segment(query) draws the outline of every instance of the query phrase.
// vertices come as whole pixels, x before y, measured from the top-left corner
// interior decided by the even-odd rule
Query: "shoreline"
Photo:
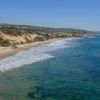
[[[68,43],[74,39],[77,39],[75,38],[53,38],[55,39],[51,39],[44,41],[40,42],[30,43],[20,45],[19,44],[17,49],[14,49],[10,47],[9,48],[5,47],[0,48],[1,52],[0,54],[1,58],[0,61],[1,59],[0,64],[0,72],[4,72],[8,70],[14,69],[19,67],[23,67],[23,65],[29,64],[43,60],[55,57],[51,54],[47,53],[50,49],[50,51],[56,50],[61,48],[65,48],[66,46],[65,47],[66,42],[64,41],[68,40]],[[41,49],[39,50],[33,49],[36,47],[37,49]],[[45,45],[46,44],[48,45]],[[45,46],[42,46],[43,45]],[[37,51],[34,51],[35,50]]]
[[[16,54],[20,51],[26,50],[40,45],[52,42],[53,41],[58,40],[56,37],[55,39],[51,39],[44,41],[37,42],[29,43],[18,45],[16,46],[19,47],[15,49],[12,47],[0,47],[0,59],[2,59]]]

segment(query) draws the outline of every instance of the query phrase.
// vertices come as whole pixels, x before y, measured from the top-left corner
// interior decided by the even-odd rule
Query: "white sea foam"
[[[23,67],[21,66],[28,64],[32,64],[32,63],[47,59],[55,57],[49,53],[49,51],[53,51],[58,49],[63,48],[69,47],[70,44],[72,39],[65,39],[63,40],[57,40],[50,43],[49,44],[45,44],[32,48],[28,50],[21,51],[18,53],[12,56],[4,58],[5,59],[0,60],[0,71],[4,72],[4,71],[19,67]],[[65,45],[66,44],[68,45]]]

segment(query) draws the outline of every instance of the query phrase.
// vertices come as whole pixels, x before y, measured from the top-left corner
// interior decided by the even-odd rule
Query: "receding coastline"
[[[13,55],[22,50],[28,49],[32,47],[37,46],[37,45],[50,42],[56,39],[67,38],[79,37],[84,38],[82,37],[87,37],[87,33],[85,32],[78,32],[76,31],[68,32],[64,30],[60,29],[45,28],[43,27],[36,27],[24,25],[17,25],[5,24],[1,24],[0,27],[0,58],[2,58]]]

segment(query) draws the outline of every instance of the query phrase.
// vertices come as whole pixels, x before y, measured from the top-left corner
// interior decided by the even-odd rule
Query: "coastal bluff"
[[[36,42],[44,41],[47,40],[55,38],[62,38],[77,37],[87,37],[87,33],[88,32],[79,30],[71,29],[56,28],[40,27],[25,25],[20,25],[4,24],[0,24],[0,46],[10,46],[14,44],[18,45],[21,44]]]

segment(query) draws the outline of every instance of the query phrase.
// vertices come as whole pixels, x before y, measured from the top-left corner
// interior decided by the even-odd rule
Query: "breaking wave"
[[[18,53],[12,56],[8,57],[5,58],[0,60],[0,71],[4,72],[4,71],[19,67],[23,67],[22,66],[27,64],[31,64],[35,62],[42,61],[40,60],[44,60],[55,57],[53,55],[49,53],[49,51],[53,51],[61,48],[65,48],[70,46],[71,40],[74,40],[72,39],[64,39],[62,40],[57,40],[50,43],[41,45],[36,47],[34,47],[28,50],[21,51]]]

